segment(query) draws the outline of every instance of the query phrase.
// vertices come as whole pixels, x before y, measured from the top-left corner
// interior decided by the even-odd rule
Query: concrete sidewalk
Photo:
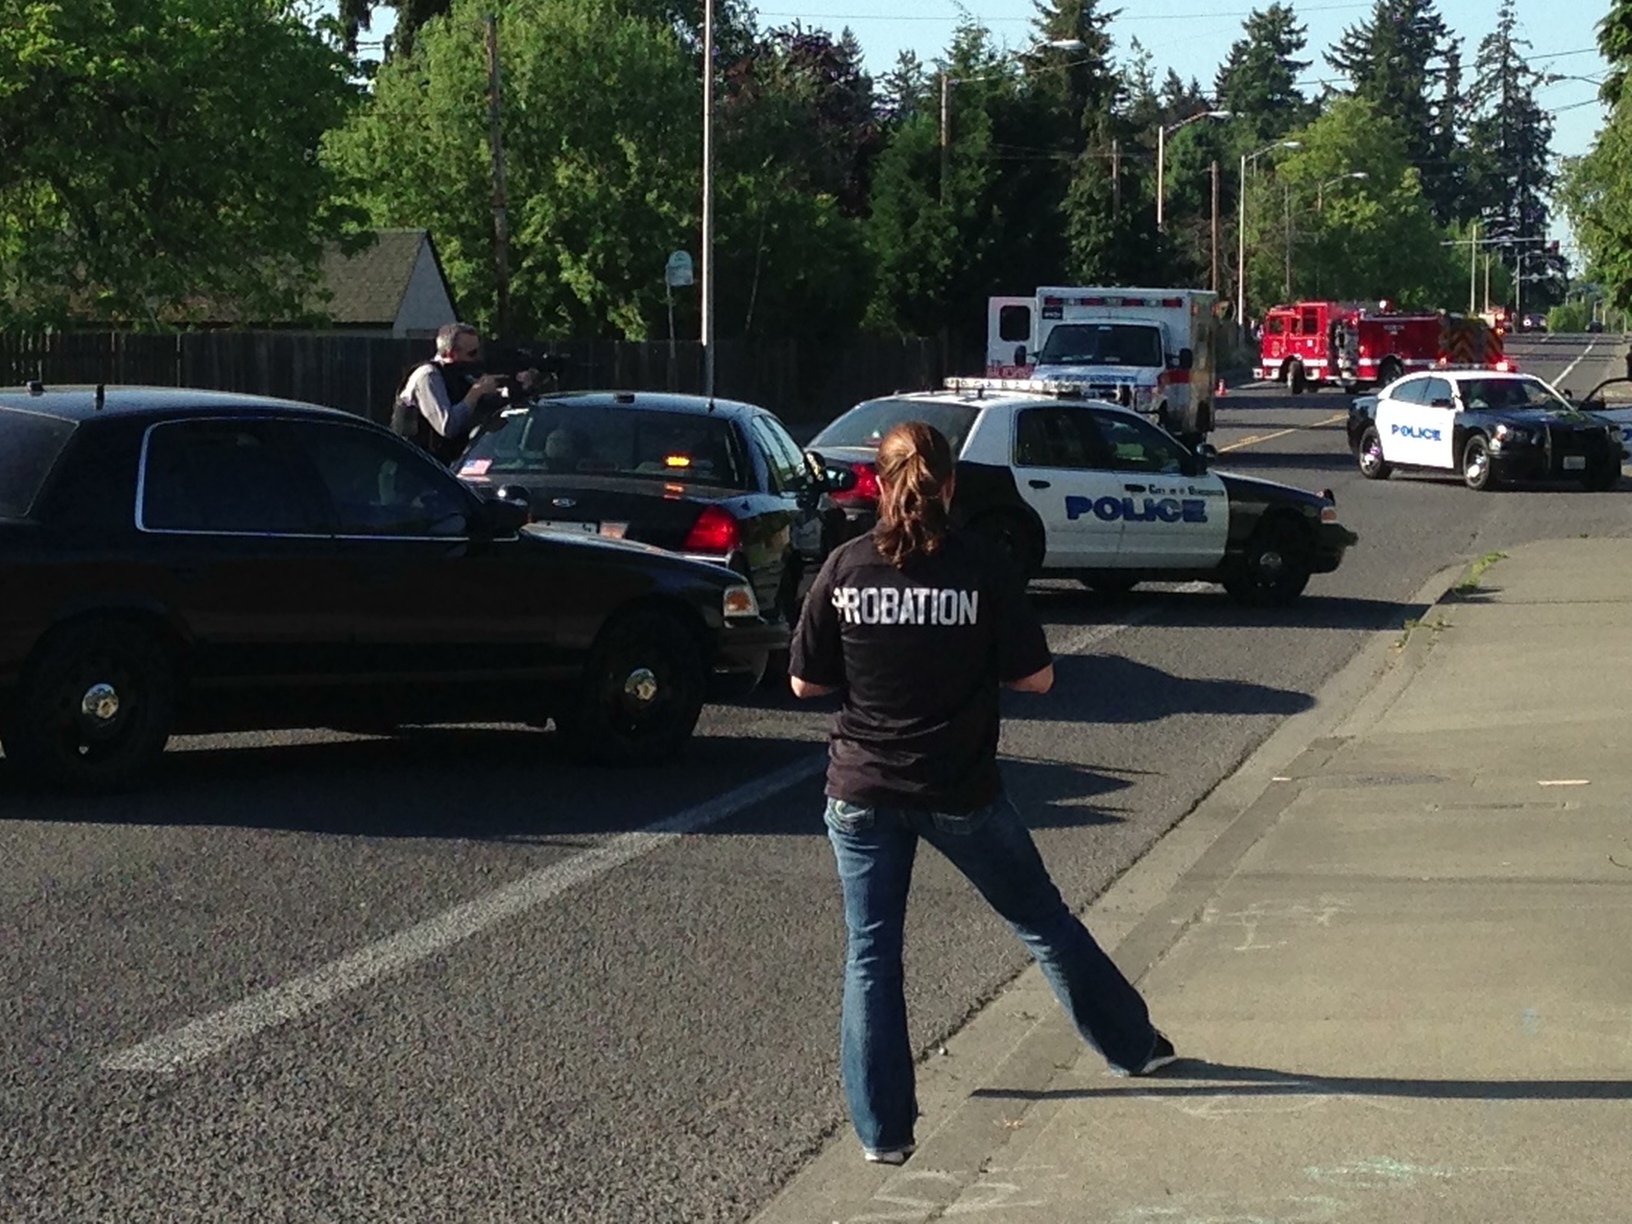
[[[992,1224],[1046,1221],[1200,1224],[1367,1222],[1538,1224],[1632,1220],[1632,818],[1632,720],[1626,695],[1632,666],[1632,540],[1572,540],[1520,548],[1483,571],[1475,588],[1445,597],[1409,633],[1378,640],[1126,876],[1087,914],[1090,927],[1133,975],[1185,1060],[1148,1080],[1117,1079],[1073,1036],[1034,968],[921,1068],[920,1151],[900,1170],[865,1166],[847,1129],[758,1218],[758,1224],[820,1224],[972,1218]]]

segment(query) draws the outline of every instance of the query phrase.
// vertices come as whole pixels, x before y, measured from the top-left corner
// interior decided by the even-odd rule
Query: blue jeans
[[[966,815],[864,807],[829,798],[825,818],[841,881],[848,938],[840,1033],[841,1074],[851,1119],[863,1147],[874,1152],[912,1145],[917,1112],[913,1057],[908,1034],[903,971],[904,919],[917,844],[922,837],[950,860],[1023,941],[1082,1037],[1117,1071],[1139,1069],[1154,1049],[1156,1034],[1142,998],[1063,901],[1021,819],[1006,796],[990,807]]]

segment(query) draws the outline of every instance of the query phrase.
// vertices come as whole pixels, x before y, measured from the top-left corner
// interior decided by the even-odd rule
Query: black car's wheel
[[[1243,554],[1230,567],[1222,579],[1229,596],[1241,603],[1254,606],[1284,605],[1291,602],[1303,592],[1311,576],[1310,557],[1311,542],[1308,529],[1296,520],[1281,515],[1264,519],[1254,532]]]
[[[1288,384],[1291,394],[1301,394],[1305,391],[1307,383],[1304,370],[1301,363],[1293,362],[1288,373]]]
[[[1609,491],[1618,487],[1621,477],[1621,468],[1619,463],[1612,460],[1588,471],[1582,478],[1583,485],[1590,491]]]
[[[1138,580],[1130,576],[1110,574],[1101,574],[1079,579],[1084,586],[1098,594],[1107,598],[1119,598],[1127,596],[1138,584]]]
[[[1465,441],[1462,456],[1462,473],[1464,481],[1468,488],[1477,491],[1491,491],[1499,486],[1494,472],[1488,442],[1482,434],[1472,434]]]
[[[557,726],[574,756],[607,765],[661,763],[673,759],[683,750],[692,735],[704,701],[706,679],[700,647],[687,628],[670,615],[652,610],[623,615],[606,627],[591,651],[574,705],[556,716]]]
[[[1366,478],[1372,480],[1383,480],[1390,476],[1392,468],[1384,459],[1380,435],[1375,426],[1367,426],[1360,438],[1355,452],[1360,472]]]
[[[139,782],[161,756],[172,728],[177,688],[174,659],[157,637],[142,626],[119,620],[95,620],[67,626],[49,635],[26,666],[5,738],[8,754],[18,769],[56,786],[89,794],[122,791]]]
[[[1023,576],[1029,579],[1041,569],[1044,553],[1042,541],[1033,526],[1018,514],[998,512],[981,516],[970,524],[970,530],[988,541],[1010,561]]]
[[[1397,358],[1390,357],[1384,359],[1378,367],[1378,387],[1385,387],[1403,375],[1403,367]]]

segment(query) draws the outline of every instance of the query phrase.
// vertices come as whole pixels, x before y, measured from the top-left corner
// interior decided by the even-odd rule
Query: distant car
[[[1301,595],[1312,575],[1334,571],[1357,536],[1339,523],[1332,495],[1210,469],[1211,448],[1194,452],[1133,409],[1084,396],[1066,384],[955,378],[946,390],[901,394],[862,402],[824,428],[811,443],[830,465],[850,464],[858,482],[832,498],[846,510],[856,532],[871,528],[879,495],[875,452],[886,431],[902,421],[925,420],[946,435],[958,457],[952,520],[991,539],[1025,575],[1073,578],[1100,592],[1121,593],[1144,581],[1208,581],[1221,583],[1233,598],[1248,604],[1283,604]]]
[[[762,619],[752,587],[736,572],[635,544],[524,527],[525,507],[474,493],[409,442],[347,413],[291,402],[199,390],[70,388],[0,393],[0,736],[13,766],[71,788],[98,790],[126,787],[155,763],[171,734],[317,726],[387,732],[404,724],[553,719],[577,755],[612,764],[668,760],[689,741],[709,685],[762,671],[767,654],[786,645],[787,629]]]
[[[1604,324],[1598,320],[1590,320],[1586,326],[1586,332],[1593,334],[1598,334],[1604,332]]]
[[[848,471],[829,474],[819,455],[802,452],[775,414],[754,405],[728,400],[651,392],[593,391],[545,395],[526,405],[509,408],[480,427],[454,470],[463,481],[482,492],[505,486],[508,496],[525,495],[533,522],[567,532],[636,541],[732,568],[749,580],[767,617],[794,623],[804,595],[845,521],[828,496],[855,479]]]
[[[1370,480],[1386,479],[1397,467],[1458,472],[1471,490],[1490,490],[1515,481],[1575,480],[1590,489],[1613,489],[1620,479],[1623,451],[1621,428],[1601,416],[1579,410],[1547,383],[1532,375],[1473,369],[1450,369],[1409,374],[1374,394],[1357,397],[1349,407],[1348,437],[1361,473]]]

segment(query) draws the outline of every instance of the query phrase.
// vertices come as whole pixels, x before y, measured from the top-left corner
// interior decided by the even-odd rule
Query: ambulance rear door
[[[1029,378],[1037,346],[1035,332],[1037,314],[1035,297],[1011,297],[1000,296],[988,298],[988,334],[985,372],[987,377]]]

